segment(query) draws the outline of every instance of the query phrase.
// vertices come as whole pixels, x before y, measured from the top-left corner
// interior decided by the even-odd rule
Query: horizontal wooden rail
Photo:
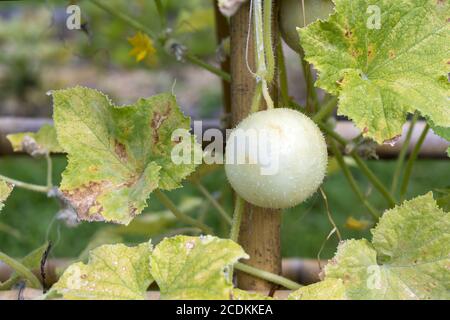
[[[42,118],[27,118],[5,117],[0,117],[0,155],[7,155],[13,153],[10,145],[6,138],[7,134],[27,131],[34,132],[38,130],[43,125],[52,123],[52,119]],[[449,146],[448,142],[430,131],[420,151],[420,157],[425,158],[446,158],[446,151]],[[377,154],[382,158],[393,158],[398,154],[403,144],[405,136],[409,126],[408,122],[404,127],[403,135],[394,145],[386,144],[377,146]],[[338,121],[336,127],[336,131],[342,136],[347,139],[351,139],[359,135],[360,131],[354,126],[352,122],[346,121]],[[425,121],[419,121],[416,125],[413,132],[409,148],[411,149],[416,143],[425,125]],[[215,128],[221,129],[222,127],[219,120],[211,119],[206,119],[201,122],[203,131],[208,129]]]

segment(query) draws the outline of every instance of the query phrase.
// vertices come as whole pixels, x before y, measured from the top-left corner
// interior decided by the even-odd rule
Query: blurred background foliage
[[[4,1],[0,3],[0,116],[51,116],[51,99],[45,94],[48,90],[62,88],[79,84],[97,88],[107,93],[118,103],[125,103],[163,91],[170,91],[176,79],[175,92],[184,111],[194,118],[218,118],[222,116],[221,81],[207,72],[177,61],[160,50],[139,63],[130,53],[133,48],[129,40],[136,32],[87,1],[47,1]],[[148,209],[128,227],[99,223],[81,223],[75,227],[55,218],[59,208],[58,202],[45,196],[17,188],[13,192],[0,216],[0,250],[15,256],[23,256],[49,239],[53,241],[52,257],[85,257],[88,249],[102,243],[123,241],[133,243],[151,238],[156,242],[177,232],[196,233],[192,229],[180,224],[150,196]],[[212,0],[192,0],[186,1],[164,0],[170,32],[192,52],[214,64],[218,64]],[[332,227],[328,221],[323,200],[319,192],[302,205],[288,210],[283,215],[282,238],[283,256],[295,256],[316,258]],[[369,235],[370,219],[361,203],[352,192],[343,175],[331,161],[330,172],[324,185],[332,214],[344,238],[358,238]],[[168,194],[183,210],[213,226],[219,236],[228,237],[227,228],[213,207],[193,185],[186,181],[185,187]],[[419,160],[415,166],[408,198],[436,189],[446,190],[450,178],[447,161],[433,160]],[[0,172],[15,179],[41,184],[45,181],[46,161],[20,156],[0,156]],[[109,0],[110,4],[130,14],[157,33],[163,31],[154,1],[144,0],[129,1]],[[202,182],[231,215],[233,206],[231,191],[227,183],[223,170],[219,169],[203,178]],[[291,95],[302,103],[304,88],[298,57],[285,46]],[[66,8],[71,2],[81,6],[83,29],[70,31],[65,26]],[[369,161],[370,166],[383,182],[389,183],[394,171],[395,161]],[[386,203],[355,168],[353,173],[373,204],[382,210]],[[337,240],[333,235],[325,244],[320,258],[330,258],[335,251]],[[58,182],[66,163],[64,156],[56,156],[54,163],[54,181]]]

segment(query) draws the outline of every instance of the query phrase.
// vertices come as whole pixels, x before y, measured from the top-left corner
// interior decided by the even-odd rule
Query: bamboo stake
[[[249,265],[277,274],[281,273],[280,233],[281,213],[277,210],[265,209],[246,203],[239,236],[239,242],[250,256],[249,260],[244,262]],[[232,120],[234,126],[249,115],[256,84],[254,78],[247,68],[246,56],[247,34],[249,30],[249,2],[246,2],[231,19],[231,74]],[[238,286],[243,289],[250,290],[273,290],[273,284],[238,271]],[[250,26],[250,39],[248,43],[248,64],[255,71],[255,51],[252,28]],[[277,11],[273,7],[272,35],[276,35],[278,31],[277,22]],[[276,90],[272,90],[272,97],[276,105]],[[276,48],[277,37],[273,37],[273,43]]]

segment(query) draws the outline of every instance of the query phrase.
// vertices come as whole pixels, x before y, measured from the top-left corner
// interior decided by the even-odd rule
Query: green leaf
[[[42,258],[44,254],[48,247],[48,241],[41,246],[31,252],[23,258],[20,261],[23,266],[30,270],[35,270],[40,268]],[[21,276],[15,272],[14,272],[7,281],[0,285],[0,290],[8,290],[21,279]]]
[[[220,299],[230,299],[232,293],[233,287],[224,271],[241,258],[249,258],[240,246],[231,240],[225,240],[210,236],[195,237],[181,236],[177,236],[172,238],[166,239],[156,246],[151,259],[151,272],[160,289],[161,295],[161,299],[190,299],[188,300],[207,299],[213,300]]]
[[[432,122],[431,125],[433,132],[449,142],[450,142],[450,127],[447,128],[435,126]],[[447,148],[447,153],[450,158],[450,145],[448,149]]]
[[[81,220],[96,221],[110,221],[118,223],[127,224],[147,206],[146,201],[153,190],[159,188],[170,190],[180,186],[180,182],[194,170],[196,166],[192,160],[190,164],[174,164],[171,159],[171,150],[178,143],[171,140],[172,132],[177,129],[190,130],[190,121],[180,110],[173,95],[163,94],[139,100],[134,105],[114,106],[105,95],[93,89],[76,87],[70,89],[54,91],[54,120],[59,142],[68,154],[68,166],[62,176],[61,191],[77,212],[78,216]],[[190,135],[190,139],[184,139],[182,143],[192,144],[194,137]],[[198,144],[194,143],[195,148],[199,148]]]
[[[10,142],[15,152],[26,152],[32,156],[37,157],[45,155],[51,153],[63,153],[64,151],[59,144],[57,140],[56,132],[54,127],[50,125],[43,125],[37,133],[31,132],[26,132],[7,135],[7,138]]]
[[[450,187],[447,188],[439,189],[437,189],[435,190],[437,194],[437,196],[435,197],[437,205],[443,210],[446,212],[450,211]]]
[[[373,237],[372,244],[366,240],[349,240],[340,244],[336,255],[325,268],[325,280],[341,279],[345,287],[345,294],[351,299],[450,299],[450,274],[448,270],[450,263],[450,215],[437,207],[431,193],[405,202],[399,206],[385,212],[378,225],[372,231]]]
[[[294,292],[291,293],[288,297],[289,300],[346,300],[345,287],[341,279],[328,279],[318,283],[303,287]]]
[[[4,202],[9,196],[13,189],[13,185],[4,181],[0,179],[0,211],[2,210],[4,206]]]
[[[80,262],[70,265],[59,280],[52,288],[60,294],[66,299],[101,300],[105,299],[124,300],[142,300],[146,298],[146,293],[148,286],[154,281],[149,271],[149,263],[152,247],[150,243],[144,243],[134,247],[128,247],[122,244],[110,245],[105,245],[91,251],[88,265]]]
[[[450,40],[450,30],[448,22],[450,3],[446,1],[426,0],[335,0],[335,13],[325,21],[318,21],[302,29],[298,29],[302,45],[306,53],[306,59],[316,66],[319,72],[318,86],[332,94],[339,95],[339,113],[352,119],[363,132],[380,143],[400,135],[407,113],[413,113],[417,110],[434,122],[437,126],[450,127],[450,108],[448,102],[450,84],[447,79],[447,74],[450,70],[448,47]],[[373,24],[377,8],[380,10],[380,25]]]
[[[272,297],[263,295],[258,293],[250,292],[243,290],[235,288],[234,288],[232,292],[232,296],[231,300],[274,300]]]

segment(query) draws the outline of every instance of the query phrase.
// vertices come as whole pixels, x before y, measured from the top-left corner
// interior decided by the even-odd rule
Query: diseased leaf
[[[351,299],[450,299],[450,215],[437,207],[431,193],[428,194],[405,202],[401,205],[385,212],[378,225],[372,231],[373,237],[372,244],[366,240],[349,240],[341,243],[335,256],[325,268],[325,280],[341,279],[345,287],[345,295]]]
[[[289,300],[346,300],[345,287],[341,279],[328,279],[311,285],[309,285],[301,288],[296,291],[291,293],[288,297]]]
[[[0,211],[2,210],[4,206],[4,202],[9,196],[13,189],[13,185],[4,181],[0,179]]]
[[[172,162],[171,155],[172,148],[179,143],[188,143],[199,149],[192,135],[180,142],[171,141],[172,132],[177,129],[190,130],[190,121],[180,110],[173,95],[169,94],[162,94],[146,99],[140,99],[134,105],[116,106],[111,103],[107,96],[93,89],[77,87],[70,89],[53,91],[55,126],[60,144],[68,154],[68,165],[62,176],[61,191],[77,212],[79,219],[88,221],[103,220],[124,224],[128,224],[134,216],[141,213],[151,192],[158,187],[169,190],[179,187],[181,181],[195,169],[194,160],[187,164],[176,164]]]
[[[80,262],[70,265],[52,289],[63,295],[63,299],[90,300],[142,300],[146,298],[146,292],[148,287],[153,281],[149,268],[149,263],[152,247],[150,243],[144,243],[134,247],[128,247],[122,244],[110,245],[105,245],[91,251],[88,265]]]
[[[306,59],[316,66],[319,72],[318,86],[332,94],[339,95],[339,113],[352,119],[363,132],[380,143],[400,135],[407,113],[413,113],[417,110],[434,122],[437,126],[450,127],[450,107],[448,101],[450,85],[447,79],[447,74],[450,70],[448,47],[450,40],[450,30],[448,22],[450,11],[450,1],[422,0],[335,0],[335,13],[329,17],[327,21],[318,21],[299,31],[301,43],[306,53]],[[379,26],[376,21],[378,9],[380,13]]]
[[[225,273],[225,270],[241,258],[249,258],[240,246],[231,240],[225,240],[210,236],[199,237],[177,236],[172,238],[166,239],[156,246],[151,259],[151,272],[160,289],[161,295],[161,299],[180,299],[197,300],[206,299],[210,300],[225,299],[227,300],[231,298],[233,287]]]
[[[26,132],[7,135],[7,138],[10,142],[15,152],[25,152],[29,154],[34,157],[42,156],[46,154],[53,153],[63,153],[64,151],[60,146],[57,140],[56,132],[54,127],[50,125],[45,125],[40,128],[38,132]]]

